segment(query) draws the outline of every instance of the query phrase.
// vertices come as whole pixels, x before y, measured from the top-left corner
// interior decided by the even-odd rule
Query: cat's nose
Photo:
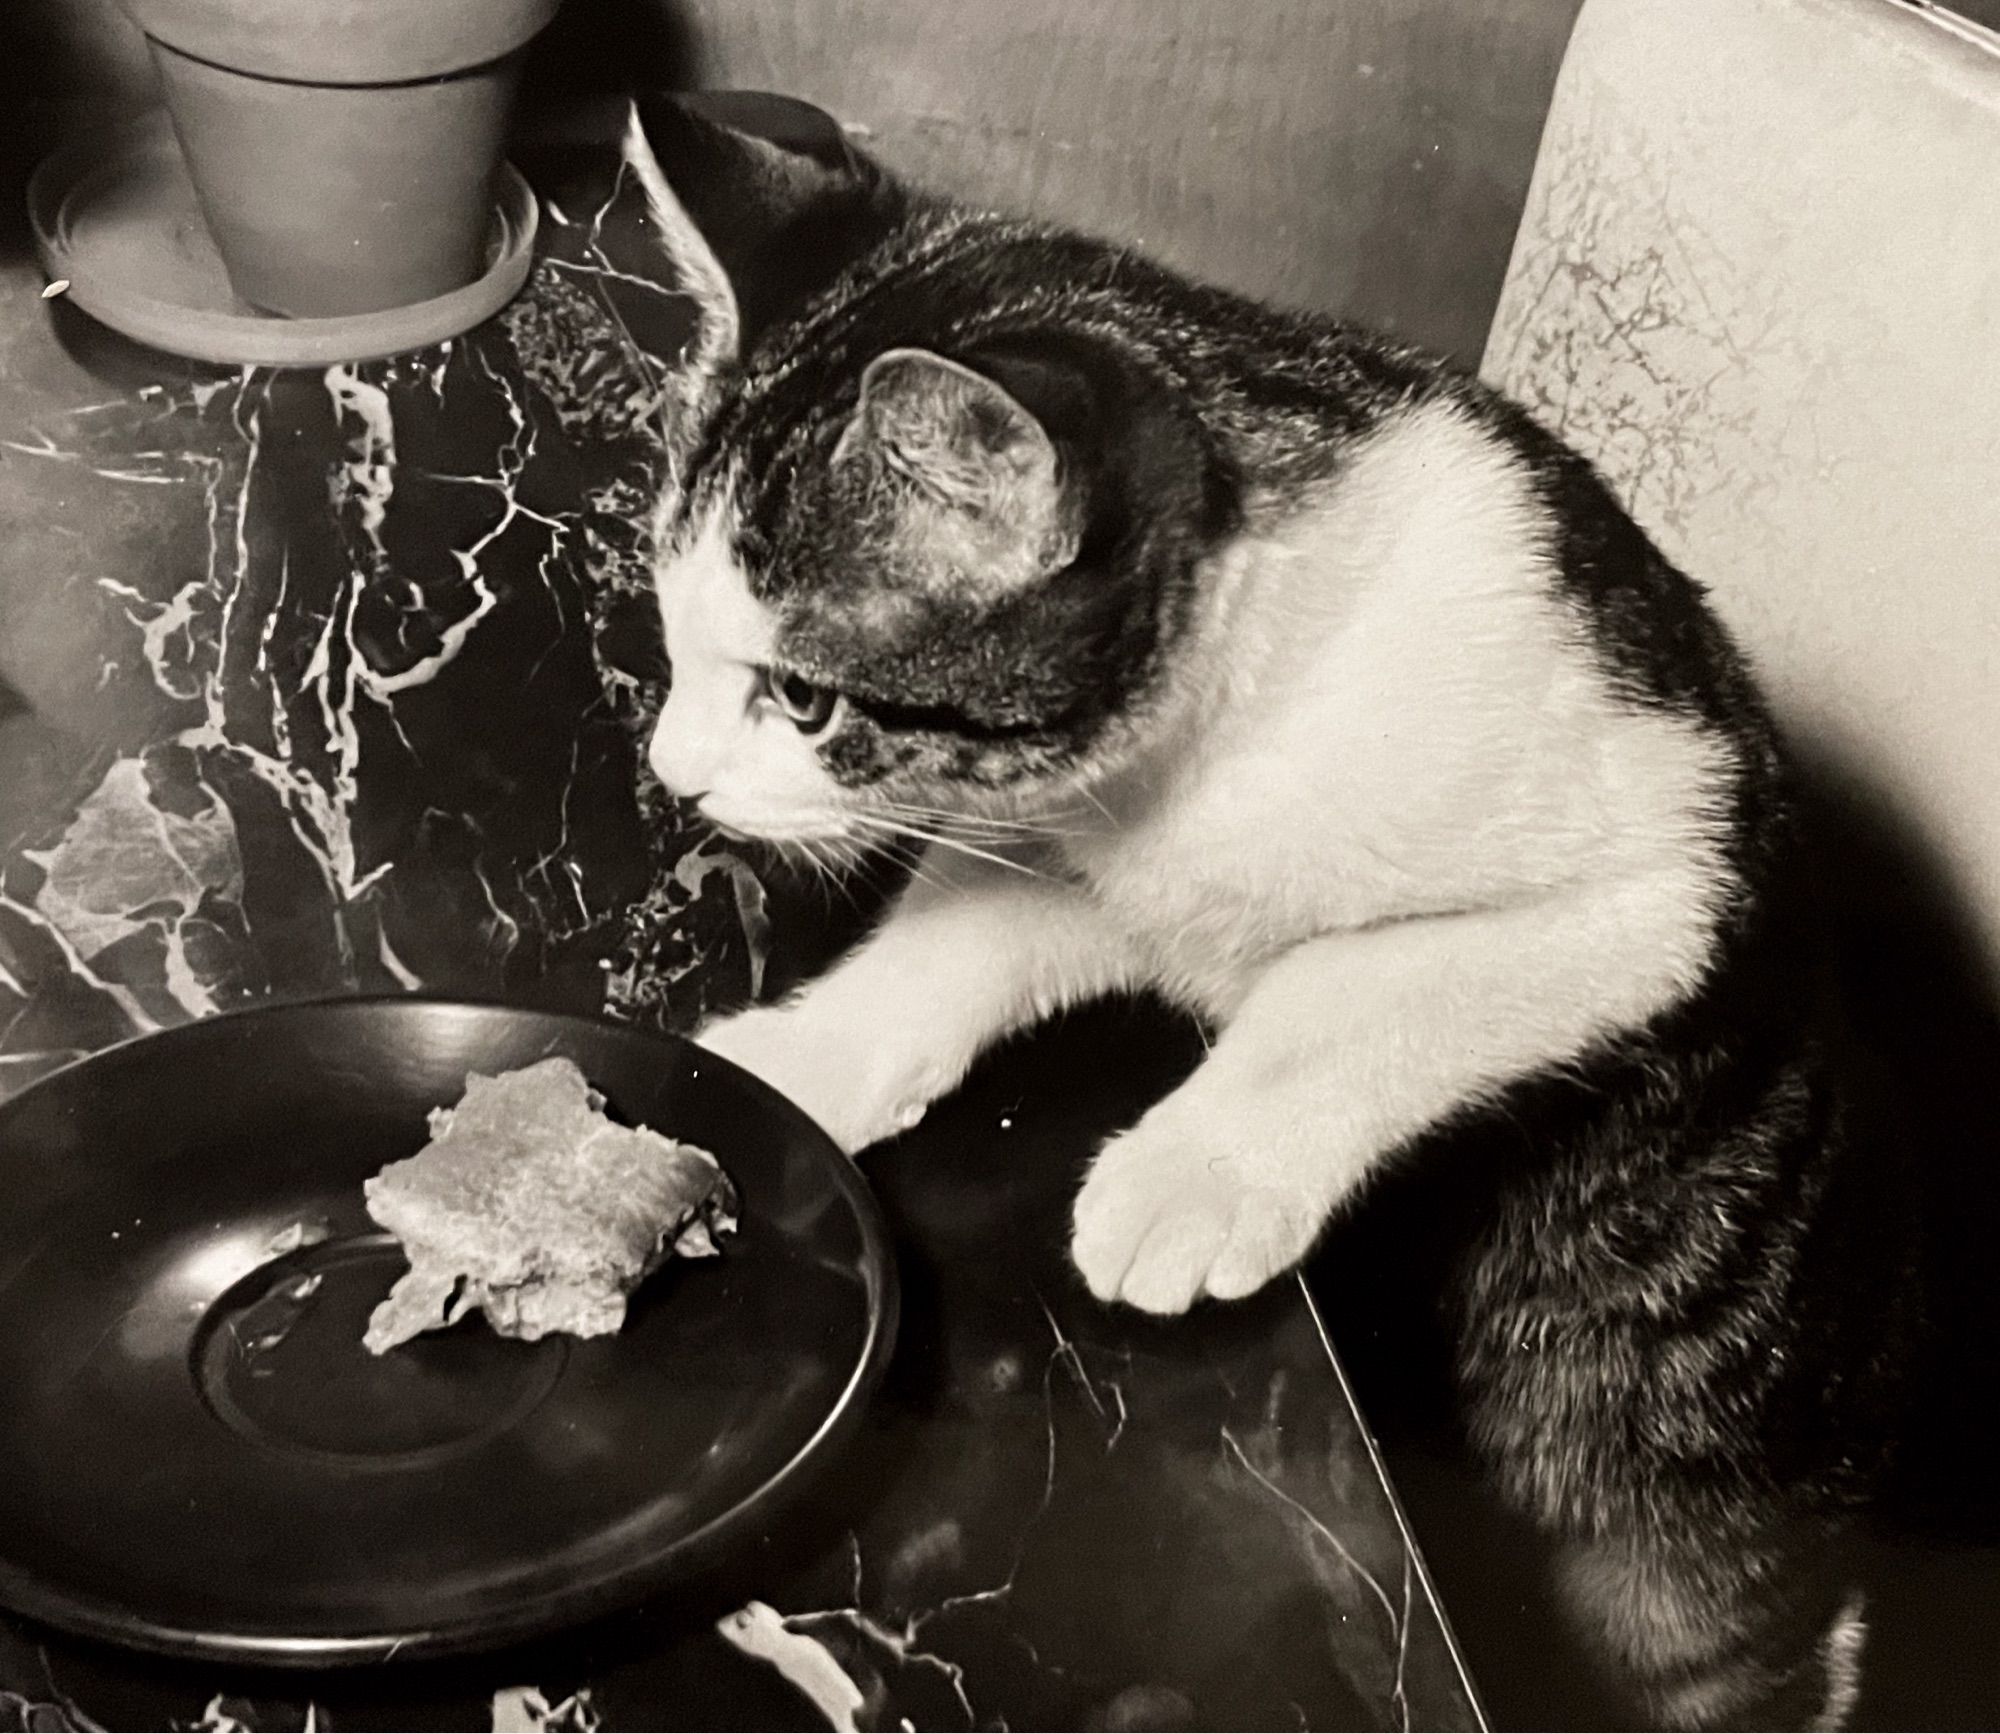
[[[697,802],[708,793],[713,780],[707,756],[695,750],[695,744],[682,735],[663,726],[656,729],[649,744],[648,761],[652,770],[668,793],[685,802]]]
[[[679,805],[692,809],[698,807],[706,798],[710,792],[709,788],[699,780],[692,781],[664,774],[656,764],[655,770],[664,789]]]

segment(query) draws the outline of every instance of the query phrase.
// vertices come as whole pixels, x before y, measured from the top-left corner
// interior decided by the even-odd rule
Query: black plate
[[[118,1642],[181,1654],[314,1666],[489,1647],[593,1617],[707,1566],[758,1532],[854,1425],[884,1366],[895,1326],[894,1270],[879,1211],[859,1175],[807,1118],[755,1080],[685,1043],[579,1018],[489,1006],[397,999],[316,1003],[219,1017],[130,1043],[52,1074],[0,1109],[0,1602],[28,1616]],[[672,1261],[639,1292],[624,1332],[610,1339],[506,1342],[476,1319],[376,1358],[360,1346],[364,1322],[404,1263],[363,1211],[362,1180],[425,1142],[427,1110],[457,1100],[469,1071],[499,1072],[553,1053],[573,1057],[621,1118],[710,1148],[740,1187],[743,1226],[719,1260]]]

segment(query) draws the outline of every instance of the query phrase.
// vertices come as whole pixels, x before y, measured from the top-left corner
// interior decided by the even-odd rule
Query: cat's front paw
[[[1178,1314],[1204,1294],[1223,1300],[1245,1297],[1298,1262],[1317,1238],[1333,1203],[1308,1183],[1259,1177],[1227,1141],[1175,1114],[1170,1099],[1132,1130],[1112,1140],[1096,1160],[1075,1204],[1072,1258],[1092,1292],[1103,1301],[1119,1300],[1153,1314]]]
[[[715,1021],[696,1033],[697,1044],[752,1073],[802,1109],[849,1155],[917,1125],[932,1101],[956,1081],[935,1064],[898,1057],[879,1029],[848,1028],[813,1012],[810,999],[789,1007],[758,1007]]]

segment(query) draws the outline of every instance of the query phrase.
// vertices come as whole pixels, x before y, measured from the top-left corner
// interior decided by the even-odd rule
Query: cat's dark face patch
[[[864,633],[860,650],[830,641],[820,613],[780,601],[753,580],[737,539],[734,506],[725,495],[690,525],[659,564],[659,598],[674,678],[652,742],[651,761],[662,782],[725,830],[840,857],[855,848],[878,845],[1001,805],[1016,814],[1032,808],[1072,763],[1058,735],[1053,749],[1029,734],[979,734],[960,709],[924,708],[851,691],[863,678],[851,671],[858,660],[872,669],[870,693],[897,690],[893,675],[883,680],[877,637]]]
[[[1160,670],[1162,641],[1173,623],[1160,617],[1158,591],[1102,558],[1080,558],[1083,483],[1063,473],[1048,477],[1049,498],[1030,500],[1017,488],[989,507],[942,500],[898,468],[901,458],[844,434],[845,448],[802,469],[770,515],[770,530],[754,542],[752,583],[777,611],[782,652],[793,667],[847,695],[857,723],[839,758],[839,774],[858,783],[919,762],[936,774],[1000,786],[1086,759],[1109,718],[1138,703]]]
[[[1235,524],[1234,490],[1170,382],[1088,331],[941,315],[924,283],[897,295],[892,266],[876,263],[888,275],[864,334],[823,306],[764,338],[723,386],[715,419],[687,467],[685,501],[663,528],[662,601],[678,694],[708,690],[750,737],[771,720],[750,692],[758,668],[838,699],[827,727],[750,753],[769,789],[787,788],[793,815],[704,786],[713,817],[755,834],[827,835],[840,816],[863,825],[898,807],[969,815],[1030,812],[1064,806],[1073,787],[1144,736],[1147,718],[1173,679],[1206,558]],[[727,718],[697,718],[686,695],[663,716],[657,764],[674,761],[673,732],[698,726],[713,738]],[[681,669],[711,651],[740,662],[744,678],[715,684]],[[680,595],[705,594],[708,614],[735,622],[720,633],[690,620]],[[821,782],[780,769],[780,759],[810,760]]]
[[[796,484],[771,532],[747,525],[735,483],[701,502],[659,561],[660,606],[675,679],[655,736],[653,762],[663,781],[728,829],[781,841],[882,840],[896,816],[1029,812],[1058,805],[1067,786],[1093,763],[1111,723],[1134,715],[1167,665],[1161,652],[1174,624],[1155,615],[1156,595],[1075,560],[1062,534],[997,585],[1005,557],[968,567],[967,549],[983,532],[940,520],[936,502],[854,446]]]

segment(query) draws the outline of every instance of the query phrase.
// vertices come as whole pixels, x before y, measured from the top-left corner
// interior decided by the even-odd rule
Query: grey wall
[[[701,83],[789,90],[868,130],[867,143],[892,165],[955,192],[1022,207],[1140,243],[1192,271],[1252,293],[1344,312],[1476,359],[1518,220],[1549,95],[1578,0],[1014,0],[1002,5],[926,0],[674,0]]]
[[[629,78],[784,90],[819,102],[866,132],[869,146],[902,171],[963,195],[1035,211],[1141,244],[1187,269],[1252,293],[1338,311],[1476,361],[1498,293],[1558,64],[1580,0],[571,0],[537,67],[539,84],[561,98]],[[152,99],[145,49],[112,0],[0,0],[0,240],[16,217],[25,167],[65,125]],[[2000,25],[2000,0],[1960,0],[1960,9]]]
[[[949,190],[1067,220],[1143,245],[1192,271],[1258,294],[1347,312],[1473,359],[1478,355],[1524,195],[1542,119],[1576,0],[841,0],[577,0],[553,58],[578,62],[574,84],[632,75],[787,91],[817,101],[867,132],[867,144],[895,167]],[[0,78],[19,87],[9,105],[17,159],[33,155],[68,118],[149,101],[152,81],[143,46],[111,0],[0,0]]]
[[[149,100],[152,75],[142,40],[112,0],[7,0],[0,8],[0,40],[7,49],[9,82],[32,100],[87,96],[123,105]]]

